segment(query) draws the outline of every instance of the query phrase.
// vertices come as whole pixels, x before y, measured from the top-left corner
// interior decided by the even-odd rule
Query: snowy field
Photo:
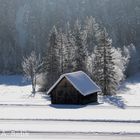
[[[71,136],[71,139],[76,139],[72,134],[77,134],[85,136],[87,138],[92,139],[98,137],[98,135],[110,135],[111,139],[115,139],[114,134],[118,135],[122,135],[122,139],[130,139],[131,136],[134,140],[140,138],[140,75],[136,75],[128,79],[122,86],[117,97],[105,98],[99,97],[99,104],[90,104],[85,106],[73,105],[51,105],[49,98],[43,94],[37,93],[35,97],[30,97],[31,91],[31,86],[23,80],[22,76],[0,76],[0,134],[0,138],[6,138],[8,139],[12,137],[6,135],[11,132],[17,133],[22,132],[27,132],[30,136],[19,137],[23,139],[26,138],[34,139],[32,135],[36,133],[41,136],[46,134],[43,138],[50,139],[65,139],[65,135],[62,134],[67,134]],[[83,138],[77,135],[77,139],[81,139]],[[11,139],[20,139],[15,136]],[[1,135],[3,131],[7,134]],[[109,139],[108,136],[105,136],[106,139]],[[61,136],[56,137],[59,133]],[[51,135],[47,138],[47,134]],[[119,139],[119,136],[116,137]],[[86,135],[89,134],[90,136]]]
[[[121,95],[125,102],[127,106],[129,106],[140,107],[140,74],[136,74],[136,75],[130,78],[124,83],[122,87],[123,87],[120,93],[121,93]]]
[[[16,76],[0,76],[0,104],[12,104],[39,105],[49,105],[50,103],[50,101],[45,98],[47,98],[46,96],[39,93],[37,93],[35,97],[30,97],[31,93],[31,85],[30,85],[24,80],[22,76],[18,75]],[[112,106],[111,103],[115,106],[121,107],[121,105],[123,105],[127,107],[140,107],[140,74],[138,74],[133,77],[129,78],[122,86],[117,97],[113,99],[110,100],[106,99],[103,102],[102,97],[100,100],[99,98],[100,105],[99,103],[98,107],[103,106]],[[86,106],[89,107],[95,107],[97,106],[91,105]],[[105,101],[107,102],[104,102]]]
[[[34,98],[30,97],[31,93],[31,85],[30,85],[26,82],[22,76],[18,75],[14,76],[0,76],[0,102],[1,106],[3,104],[16,104],[29,105],[27,104],[32,105],[34,104],[39,105],[46,104],[46,100],[45,97],[43,101],[43,96],[39,94],[37,94]]]

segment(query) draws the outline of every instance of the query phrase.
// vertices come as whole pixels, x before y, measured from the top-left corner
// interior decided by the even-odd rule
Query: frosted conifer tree
[[[90,75],[91,78],[94,79],[93,71],[94,69],[94,61],[95,55],[93,51],[91,55],[88,55],[86,64],[87,68],[87,72],[89,76]]]
[[[70,25],[71,24],[67,23],[66,30],[66,49],[65,47],[66,51],[66,57],[65,61],[66,59],[65,63],[66,67],[67,67],[66,72],[72,72],[74,68],[74,64],[73,64],[75,52],[75,44],[74,37],[71,30]]]
[[[68,67],[67,64],[67,59],[68,61],[67,55],[68,51],[67,53],[67,39],[66,34],[62,32],[62,29],[60,29],[58,35],[58,41],[57,45],[58,43],[59,57],[60,71],[60,75],[65,73],[66,72],[68,68],[66,67]]]
[[[85,21],[85,26],[84,31],[86,35],[86,43],[88,51],[90,55],[93,53],[94,48],[96,45],[96,40],[95,35],[99,28],[98,22],[97,24],[95,20],[91,15],[91,17],[87,17]]]
[[[58,41],[58,33],[56,27],[54,26],[50,34],[49,39],[49,46],[48,46],[46,58],[45,63],[45,69],[47,73],[47,86],[48,88],[56,81],[60,74],[59,56]]]
[[[116,78],[115,64],[113,58],[114,53],[112,47],[112,43],[111,39],[109,39],[108,35],[105,29],[103,31],[99,30],[98,31],[96,34],[97,41],[97,45],[98,45],[95,50],[94,67],[93,76],[94,74],[95,80],[98,83],[102,89],[103,94],[106,95],[112,95],[116,93],[116,89],[118,85]]]
[[[62,29],[60,29],[59,33],[58,31],[57,45],[58,49],[59,63],[60,67],[59,70],[60,68],[60,73],[63,74],[64,72],[64,59],[65,51],[64,53],[65,49],[64,51],[65,47],[65,43],[64,40],[65,42],[64,38],[64,34],[62,33]]]
[[[116,77],[116,81],[119,85],[125,78],[125,74],[124,74],[127,67],[128,61],[127,57],[123,56],[122,53],[121,49],[119,48],[115,49],[117,48],[113,48],[113,59],[114,57],[113,61],[115,65],[114,68],[115,66]]]
[[[74,61],[74,70],[76,71],[81,70],[86,71],[86,61],[87,51],[86,46],[84,40],[85,42],[85,40],[82,30],[81,25],[78,20],[77,20],[74,26],[74,30],[73,32],[75,44],[75,48]]]

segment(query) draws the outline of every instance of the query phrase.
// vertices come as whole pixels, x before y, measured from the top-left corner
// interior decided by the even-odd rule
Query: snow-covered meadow
[[[37,104],[41,105],[42,104],[46,104],[46,100],[45,97],[43,101],[43,98],[44,96],[40,95],[42,94],[36,94],[36,96],[34,97],[29,96],[31,95],[31,85],[26,81],[25,80],[23,77],[24,76],[18,75],[13,75],[15,76],[11,75],[13,76],[0,76],[0,102],[1,106],[3,104],[17,104],[26,105],[31,104],[29,105]]]
[[[21,75],[3,76],[1,74],[0,79],[0,104],[15,104],[32,105],[50,105],[50,101],[46,95],[41,93],[37,93],[35,97],[31,97],[31,85],[27,82],[25,80]],[[126,108],[129,107],[140,107],[140,74],[136,74],[136,75],[128,79],[123,83],[118,92],[118,93],[117,97],[113,98],[107,98],[103,99],[102,97],[99,97],[99,104],[97,105],[91,105],[91,104],[85,107],[87,108],[92,108],[90,107],[96,108],[94,107],[108,106],[112,107],[116,106],[120,107],[122,106],[119,106],[119,103],[124,105]],[[114,106],[111,105],[111,101],[113,105],[114,103]],[[68,106],[67,104],[66,109]],[[61,104],[60,107],[61,109]]]
[[[140,136],[140,75],[138,74],[130,78],[124,82],[119,91],[118,97],[105,98],[99,97],[99,104],[91,104],[83,106],[77,105],[51,105],[49,98],[45,94],[37,93],[35,97],[31,97],[31,85],[25,82],[21,75],[14,76],[0,76],[0,130],[7,132],[15,130],[16,132],[20,131],[32,133],[36,132],[39,133],[64,133],[101,134],[115,134],[136,135]]]

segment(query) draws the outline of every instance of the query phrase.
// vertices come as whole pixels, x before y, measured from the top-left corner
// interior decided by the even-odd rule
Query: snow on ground
[[[37,134],[28,136],[19,136],[21,135],[5,137],[1,137],[2,139],[3,140],[139,140],[139,137],[137,136],[124,136],[120,135],[122,136],[110,135],[112,136],[106,135],[100,135],[102,136],[96,135],[87,135],[77,134],[79,135],[75,134],[77,135],[65,134],[66,135],[62,134],[58,134],[52,133],[54,134],[41,135],[41,136]]]
[[[120,92],[122,97],[124,100],[127,106],[136,106],[140,107],[140,74],[136,74],[136,75],[132,77],[127,80],[126,81],[122,86],[122,88]]]
[[[29,96],[31,95],[31,85],[27,82],[26,82],[22,76],[18,75],[14,76],[0,76],[0,104],[22,104],[26,105],[30,104],[31,105],[35,104],[40,105],[44,105],[42,104],[46,105],[46,99],[40,94],[38,94],[34,97]]]
[[[137,74],[133,76],[126,80],[121,86],[118,92],[117,96],[113,97],[105,97],[100,99],[100,102],[104,103],[103,106],[109,106],[111,105],[116,106],[120,108],[131,107],[133,108],[138,107],[140,108],[140,74]]]
[[[38,94],[37,93],[35,97],[30,97],[31,93],[31,85],[24,80],[22,76],[18,75],[10,76],[2,76],[1,74],[0,79],[0,104],[20,104],[42,105],[46,105],[50,104],[50,101],[46,101],[46,99],[44,95]],[[118,108],[120,102],[120,108],[122,104],[123,105],[134,107],[140,107],[140,74],[136,74],[136,75],[130,78],[124,82],[120,89],[119,93],[116,98],[102,99],[101,97],[100,101],[100,105],[97,106],[110,106],[109,100],[110,101],[111,101],[115,104],[116,102],[116,107],[118,102]],[[105,101],[107,102],[104,102]]]
[[[70,133],[68,132],[79,133],[90,133],[88,134],[95,133],[99,133],[103,132],[104,129],[106,133],[124,133],[135,134],[140,133],[140,127],[138,123],[134,124],[126,123],[114,123],[98,122],[94,123],[96,122],[74,122],[62,121],[64,122],[59,121],[55,122],[56,121],[46,121],[48,122],[40,121],[35,121],[37,122],[30,121],[24,122],[26,121],[14,121],[6,122],[2,121],[4,122],[0,122],[0,126],[1,130],[7,131],[16,130],[14,131],[29,132],[33,132],[37,131],[43,133],[47,132],[47,133],[51,132]]]
[[[116,121],[140,122],[140,114],[139,112],[140,108],[133,109],[129,108],[131,109],[105,108],[94,108],[94,106],[90,108],[91,107],[75,108],[77,107],[71,108],[61,108],[48,106],[46,107],[40,107],[36,106],[34,107],[30,106],[25,107],[19,106],[15,107],[0,107],[0,119],[5,119],[3,118],[10,119],[38,119],[45,120],[45,119],[49,120],[53,119],[54,120],[77,120],[96,121],[111,121],[109,122]]]
[[[32,119],[64,119],[97,120],[129,120],[140,121],[140,74],[138,74],[126,81],[122,86],[117,97],[115,98],[113,97],[109,98],[113,103],[117,103],[116,106],[112,105],[107,102],[103,103],[105,102],[103,101],[108,101],[108,99],[100,99],[99,98],[100,102],[99,104],[92,104],[84,106],[68,105],[51,105],[50,100],[48,100],[47,96],[37,93],[35,97],[30,97],[31,93],[31,85],[30,85],[24,81],[23,82],[23,77],[19,75],[13,76],[0,76],[0,117],[1,119],[5,118],[20,119],[18,118],[25,119],[29,118]],[[118,105],[119,103],[127,105],[126,106],[126,108],[122,108]],[[5,105],[10,105],[6,108]],[[20,112],[22,113],[17,113]]]
[[[140,76],[138,73],[136,76],[132,77],[125,82],[120,89],[119,94],[115,97],[108,97],[104,98],[100,97],[99,100],[99,104],[92,104],[83,106],[75,105],[51,105],[50,101],[46,95],[38,93],[35,97],[30,97],[31,93],[31,87],[28,83],[24,82],[22,76],[16,75],[18,76],[0,76],[0,130],[6,130],[4,131],[13,130],[19,130],[39,132],[39,131],[44,132],[42,131],[49,132],[79,132],[86,133],[84,132],[105,133],[126,133],[130,134],[131,133],[136,134],[136,133],[140,135]]]

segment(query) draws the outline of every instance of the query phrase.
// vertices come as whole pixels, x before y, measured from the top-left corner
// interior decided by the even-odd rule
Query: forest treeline
[[[106,29],[96,22],[95,18],[91,17],[86,17],[83,24],[77,19],[72,26],[69,22],[62,28],[54,26],[53,27],[49,34],[48,41],[48,45],[45,56],[41,60],[39,55],[34,51],[28,56],[23,59],[22,66],[26,77],[32,81],[33,92],[35,95],[35,88],[38,83],[41,87],[41,89],[49,89],[56,81],[60,76],[66,73],[77,71],[83,71],[87,73],[102,89],[104,95],[113,95],[117,93],[118,88],[125,78],[126,76],[130,76],[134,74],[139,71],[139,56],[136,50],[136,47],[132,44],[127,46],[123,46],[123,48],[115,48],[111,39]]]
[[[137,57],[140,53],[139,47],[140,43],[139,44],[140,28],[139,30],[140,22],[140,0],[73,0],[20,0],[0,0],[0,74],[10,74],[21,73],[22,71],[21,63],[24,56],[28,56],[33,50],[43,58],[46,56],[49,43],[49,35],[54,25],[55,25],[58,30],[61,28],[62,32],[65,31],[68,21],[73,31],[76,20],[79,19],[80,23],[83,29],[87,17],[93,16],[101,27],[105,27],[108,33],[110,38],[113,40],[112,45],[117,48],[128,50],[133,50],[132,58],[137,64]],[[128,67],[131,74],[131,68],[134,61],[130,61],[131,62]],[[122,53],[124,57],[129,54],[125,52]]]

